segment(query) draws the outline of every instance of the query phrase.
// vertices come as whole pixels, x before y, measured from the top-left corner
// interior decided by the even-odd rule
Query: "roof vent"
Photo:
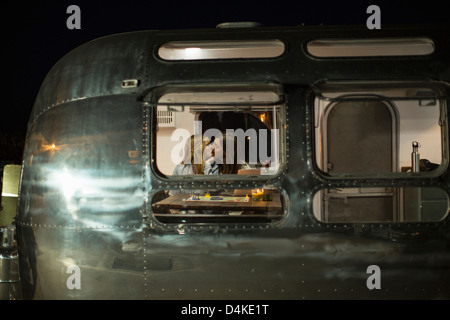
[[[256,22],[225,22],[217,25],[216,28],[248,28],[257,27],[261,26],[261,24]]]

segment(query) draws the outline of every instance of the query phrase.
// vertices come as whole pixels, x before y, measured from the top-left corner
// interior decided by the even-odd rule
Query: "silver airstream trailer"
[[[16,222],[22,299],[178,299],[260,300],[292,299],[450,299],[449,152],[449,113],[450,49],[446,27],[386,27],[376,31],[358,27],[257,27],[239,28],[230,25],[219,29],[133,32],[108,36],[86,43],[67,54],[48,73],[37,96],[29,122],[23,162]]]

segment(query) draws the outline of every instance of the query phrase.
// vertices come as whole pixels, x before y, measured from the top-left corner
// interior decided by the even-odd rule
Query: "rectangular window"
[[[314,110],[315,142],[315,155],[317,167],[331,177],[339,177],[357,175],[375,176],[404,175],[408,174],[412,176],[429,174],[438,175],[448,166],[448,149],[443,142],[448,140],[448,125],[446,121],[446,110],[445,97],[438,86],[423,85],[377,84],[362,83],[346,85],[339,84],[326,84],[315,89]]]
[[[0,207],[0,226],[7,226],[13,224],[16,213],[19,190],[19,185],[21,173],[21,166],[9,164],[0,169],[0,174],[3,172],[2,178],[0,182],[0,192],[1,196]],[[1,248],[1,242],[0,245]]]
[[[356,188],[324,189],[315,194],[313,201],[313,212],[317,220],[327,223],[360,223],[383,222],[437,222],[443,220],[447,215],[449,211],[449,200],[445,191],[439,188],[429,187],[419,188],[421,187],[390,187],[386,188],[381,187],[377,188]]]
[[[166,43],[159,48],[158,53],[161,58],[167,60],[204,60],[227,59],[275,58],[281,56],[285,50],[285,46],[283,42],[278,40],[234,40],[232,41],[175,41]]]
[[[404,56],[420,56],[432,54],[435,48],[433,41],[427,38],[377,38],[373,39],[327,39],[315,40],[308,42],[307,49],[310,54],[316,57],[322,58],[345,57],[361,57]]]

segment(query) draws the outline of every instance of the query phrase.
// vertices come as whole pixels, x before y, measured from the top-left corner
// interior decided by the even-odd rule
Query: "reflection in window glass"
[[[258,188],[254,189],[194,190],[169,190],[157,192],[152,200],[152,208],[155,219],[163,223],[267,223],[280,220],[283,216],[284,201],[279,190],[268,188]]]
[[[443,164],[443,153],[448,151],[442,149],[442,138],[446,131],[445,122],[441,119],[445,107],[434,91],[429,89],[400,88],[396,89],[365,90],[319,94],[315,100],[315,123],[316,159],[317,165],[322,171],[331,175],[354,174],[376,174],[394,172],[428,172],[436,170]]]
[[[284,108],[277,93],[269,91],[238,91],[234,92],[213,91],[209,92],[198,92],[194,94],[190,92],[168,93],[159,98],[157,107],[158,125],[156,136],[156,165],[160,173],[166,176],[185,177],[199,179],[213,179],[218,175],[249,175],[253,176],[274,175],[278,173],[284,149],[283,141],[284,133]]]
[[[356,188],[326,189],[322,190],[315,194],[313,202],[313,209],[314,215],[319,221],[329,223],[359,223],[382,222],[439,222],[447,216],[449,209],[449,204],[448,197],[445,191],[439,188],[393,187],[389,188]]]

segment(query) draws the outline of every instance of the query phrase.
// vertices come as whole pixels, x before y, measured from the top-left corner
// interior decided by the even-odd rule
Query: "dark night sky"
[[[45,75],[60,58],[71,50],[88,41],[105,35],[136,30],[199,28],[213,28],[221,22],[238,21],[255,21],[267,26],[320,25],[359,25],[366,29],[366,21],[369,16],[365,11],[370,4],[377,4],[381,9],[381,24],[387,25],[446,23],[450,21],[448,9],[444,2],[426,1],[326,1],[314,0],[306,2],[301,0],[291,1],[282,0],[236,1],[172,1],[168,0],[156,1],[118,0],[102,1],[53,0],[41,1],[36,0],[31,2],[7,4],[2,3],[2,72],[3,78],[1,111],[0,116],[0,132],[25,132],[32,105]],[[66,21],[70,14],[65,13],[70,4],[77,4],[81,10],[81,30],[69,30],[66,26]]]

